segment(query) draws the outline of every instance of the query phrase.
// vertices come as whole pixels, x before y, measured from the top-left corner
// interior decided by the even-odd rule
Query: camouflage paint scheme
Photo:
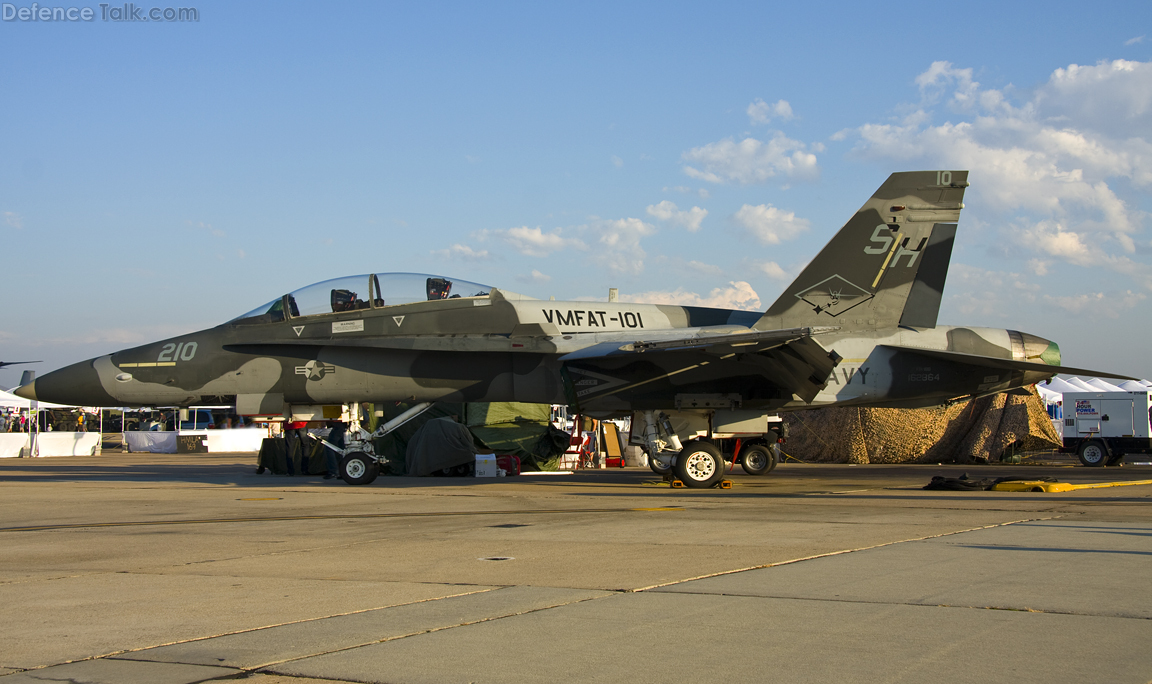
[[[298,297],[286,294],[265,312],[202,331],[106,355],[54,371],[17,390],[22,397],[86,406],[174,406],[236,402],[242,414],[281,414],[290,406],[392,401],[521,402],[566,404],[579,411],[606,413],[695,407],[792,410],[831,405],[920,407],[1007,390],[1045,380],[1059,372],[1102,373],[1061,368],[1059,347],[1046,339],[1010,330],[935,325],[968,175],[965,170],[893,173],[765,313],[707,308],[584,301],[561,302],[538,300],[493,288],[456,297],[434,290],[452,279],[424,275],[430,299],[393,305],[372,274],[339,281],[336,285],[361,282],[367,301],[348,289],[331,288],[331,311],[292,316]]]

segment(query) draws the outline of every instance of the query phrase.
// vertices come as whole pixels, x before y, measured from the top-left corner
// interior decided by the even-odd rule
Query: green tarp
[[[549,422],[539,423],[531,423],[522,422],[469,427],[474,437],[498,454],[511,454],[520,458],[522,471],[554,471],[558,469],[560,456],[567,448],[569,440],[568,434],[551,426]]]
[[[512,402],[502,403],[469,403],[465,405],[466,417],[465,424],[470,427],[477,426],[487,426],[508,423],[520,423],[524,422],[542,424],[548,424],[551,419],[551,407],[547,404],[536,404]]]
[[[481,450],[519,456],[523,471],[557,470],[560,455],[568,446],[568,434],[551,427],[551,405],[509,402],[505,403],[436,403],[428,410],[392,433],[376,442],[376,452],[387,460],[389,467],[381,472],[396,475],[409,474],[405,462],[405,453],[412,436],[426,423],[432,419],[453,416],[467,426]],[[375,405],[384,414],[377,423],[386,422],[407,410],[411,405],[402,404]]]

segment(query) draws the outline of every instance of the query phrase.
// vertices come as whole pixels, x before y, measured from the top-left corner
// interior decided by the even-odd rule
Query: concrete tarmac
[[[361,488],[315,478],[255,475],[251,455],[107,455],[96,457],[1,460],[0,470],[0,684],[59,681],[93,684],[182,684],[240,677],[258,684],[326,682],[723,682],[765,680],[781,682],[1152,682],[1152,485],[1052,493],[940,492],[921,489],[933,475],[1055,477],[1074,483],[1152,480],[1152,467],[783,465],[764,478],[732,473],[733,490],[671,490],[648,470],[632,469],[494,479],[388,478]]]

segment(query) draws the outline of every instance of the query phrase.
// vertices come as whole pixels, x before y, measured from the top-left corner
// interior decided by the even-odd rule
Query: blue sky
[[[217,324],[284,292],[337,275],[393,271],[440,272],[545,298],[603,297],[615,285],[625,298],[763,309],[891,171],[967,167],[971,180],[940,322],[1015,328],[1059,341],[1067,364],[1152,377],[1143,341],[1152,333],[1152,237],[1146,229],[1152,185],[1152,10],[1148,3],[809,4],[541,3],[199,3],[198,23],[120,23],[95,20],[91,22],[0,22],[0,227],[7,287],[0,305],[0,360],[44,359],[38,373],[109,351]],[[17,384],[22,366],[0,370],[0,387]]]

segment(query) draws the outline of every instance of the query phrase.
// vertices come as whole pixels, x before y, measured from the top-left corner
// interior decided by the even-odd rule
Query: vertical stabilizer
[[[893,173],[773,303],[755,327],[765,329],[813,326],[839,326],[845,329],[887,328],[902,325],[934,328],[967,181],[968,171],[920,171]]]

